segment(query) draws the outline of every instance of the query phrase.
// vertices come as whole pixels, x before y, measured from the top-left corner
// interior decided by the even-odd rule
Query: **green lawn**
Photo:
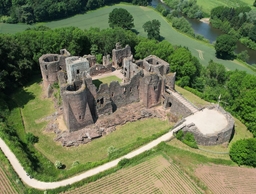
[[[203,107],[207,105],[211,105],[209,104],[211,103],[204,100],[192,93],[183,88],[180,87],[176,85],[175,88],[176,91],[178,92],[189,101],[195,105],[195,106],[199,108]]]
[[[208,14],[210,14],[211,10],[216,7],[221,6],[233,7],[244,6],[249,6],[253,8],[253,4],[254,0],[212,0],[208,1],[204,0],[197,0],[197,4],[200,6],[202,6],[203,11]]]
[[[108,28],[108,16],[111,11],[115,8],[123,8],[130,12],[134,16],[135,29],[138,31],[139,35],[146,36],[146,34],[141,26],[147,21],[155,19],[160,20],[161,24],[160,32],[163,37],[171,43],[175,45],[181,45],[187,47],[191,51],[194,56],[196,56],[203,65],[208,65],[208,63],[211,59],[218,63],[223,64],[227,69],[232,70],[238,69],[243,70],[247,72],[252,74],[256,74],[249,68],[244,65],[237,62],[225,60],[217,59],[215,56],[215,50],[213,46],[207,44],[191,38],[179,32],[172,28],[170,23],[163,17],[157,12],[150,7],[144,7],[122,4],[117,4],[119,5],[110,6],[99,9],[95,11],[92,11],[82,15],[77,15],[73,17],[61,20],[45,23],[40,23],[52,28],[58,28],[62,27],[73,26],[78,27],[82,29],[88,29],[91,27],[98,27],[102,29]],[[0,32],[5,33],[9,32],[13,34],[14,30],[18,31],[22,31],[26,28],[24,25],[10,24],[1,24]],[[203,58],[201,59],[199,58],[199,54],[197,50],[203,51]],[[31,26],[27,25],[27,27],[33,27]]]
[[[98,79],[92,81],[94,85],[98,88],[100,84],[101,85],[102,83],[106,83],[109,84],[113,81],[118,81],[120,84],[122,80],[119,78],[115,76],[109,76],[107,77],[106,77]]]
[[[10,116],[9,121],[13,119],[15,120],[14,128],[21,133],[21,137],[24,132],[21,117],[21,113],[23,118],[26,132],[30,132],[39,137],[39,143],[35,144],[35,147],[52,162],[58,160],[64,163],[69,169],[73,162],[78,160],[81,165],[87,162],[95,162],[107,158],[107,150],[110,146],[114,146],[116,148],[120,148],[136,142],[139,137],[144,138],[149,137],[153,134],[165,131],[172,127],[168,122],[157,119],[140,120],[132,123],[128,123],[123,126],[117,127],[116,131],[108,135],[81,146],[69,148],[63,147],[58,143],[53,140],[55,138],[55,134],[50,132],[45,132],[44,128],[48,122],[40,120],[55,112],[52,100],[43,97],[41,85],[37,82],[18,91],[13,97],[14,101],[19,104],[19,108],[14,108]],[[115,80],[119,79],[114,76],[110,77]],[[104,78],[103,81],[110,80],[110,78]]]

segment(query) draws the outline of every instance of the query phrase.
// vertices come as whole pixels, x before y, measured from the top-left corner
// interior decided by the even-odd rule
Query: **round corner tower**
[[[44,55],[39,58],[39,62],[42,76],[43,80],[43,86],[45,89],[49,87],[49,85],[53,84],[57,82],[58,82],[58,78],[57,73],[60,69],[61,71],[60,60],[60,56],[57,54],[48,54]]]

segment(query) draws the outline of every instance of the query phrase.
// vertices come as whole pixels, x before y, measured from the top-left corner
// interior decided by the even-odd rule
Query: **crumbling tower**
[[[90,108],[89,103],[93,103],[89,101],[88,100],[87,94],[88,90],[85,81],[83,80],[84,81],[74,82],[71,84],[66,85],[66,86],[61,88],[61,94],[63,102],[64,118],[66,125],[70,132],[78,130],[86,126],[94,123],[94,120],[93,115]]]
[[[63,49],[60,51],[62,55],[54,54],[47,54],[40,57],[39,60],[40,67],[43,80],[43,86],[45,91],[49,91],[50,86],[55,83],[58,83],[58,77],[57,75],[58,71],[63,70],[65,71],[66,70],[65,59],[67,57],[71,54],[64,49]]]
[[[124,48],[123,49],[119,43],[116,43],[116,49],[113,49],[112,52],[112,64],[116,69],[120,69],[122,67],[122,63],[124,58],[129,57],[132,55],[131,51],[131,47],[128,45],[124,46],[126,47]]]

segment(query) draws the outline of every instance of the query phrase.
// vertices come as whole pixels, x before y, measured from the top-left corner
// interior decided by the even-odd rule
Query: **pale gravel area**
[[[220,131],[225,128],[228,124],[227,120],[224,115],[220,112],[216,110],[212,109],[209,109],[205,108],[187,117],[185,122],[187,124],[194,123],[202,134],[206,135],[213,134]]]
[[[116,71],[101,74],[94,76],[92,76],[92,80],[98,79],[111,76],[115,76],[121,79],[123,79],[123,73],[122,75],[121,70],[114,70]]]

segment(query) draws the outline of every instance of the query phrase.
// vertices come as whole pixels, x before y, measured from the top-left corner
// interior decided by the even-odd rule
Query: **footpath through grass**
[[[69,168],[71,167],[73,162],[78,161],[81,165],[90,162],[96,162],[107,158],[108,156],[107,150],[111,145],[118,149],[124,148],[126,146],[136,143],[138,139],[151,137],[153,134],[165,132],[172,127],[168,122],[157,119],[151,119],[141,120],[132,123],[128,123],[123,126],[119,126],[116,131],[108,135],[81,146],[68,148],[62,146],[54,141],[55,133],[45,132],[44,128],[48,122],[43,119],[55,112],[53,102],[49,99],[43,98],[42,90],[40,84],[37,82],[26,87],[14,94],[13,99],[19,106],[20,111],[16,111],[16,107],[11,113],[9,120],[9,123],[13,119],[22,117],[24,122],[25,130],[24,130],[21,119],[14,121],[16,125],[13,125],[17,131],[20,131],[19,135],[23,137],[22,132],[30,132],[39,137],[39,142],[34,146],[53,163],[58,160],[65,164]]]
[[[147,36],[142,27],[144,23],[150,20],[156,19],[160,21],[161,25],[160,32],[161,36],[174,45],[179,45],[187,47],[191,51],[193,55],[199,59],[200,63],[204,65],[208,65],[208,63],[211,59],[218,63],[223,64],[227,69],[232,70],[239,69],[247,72],[252,74],[256,74],[253,70],[240,63],[236,63],[233,61],[217,59],[215,56],[215,51],[214,47],[207,44],[199,41],[179,32],[173,28],[169,22],[151,7],[145,7],[123,4],[118,4],[113,6],[107,6],[94,11],[91,11],[85,14],[77,15],[66,19],[44,23],[39,23],[52,28],[56,28],[72,26],[81,28],[82,29],[88,29],[91,27],[98,27],[104,29],[109,27],[108,22],[108,16],[111,11],[115,8],[124,8],[133,15],[134,19],[135,28],[139,35]],[[12,29],[16,28],[16,32],[24,31],[24,25],[10,24],[0,24],[0,33],[15,33]],[[203,53],[200,59],[198,50]],[[34,27],[28,25],[26,27]],[[13,25],[15,27],[10,27]]]

